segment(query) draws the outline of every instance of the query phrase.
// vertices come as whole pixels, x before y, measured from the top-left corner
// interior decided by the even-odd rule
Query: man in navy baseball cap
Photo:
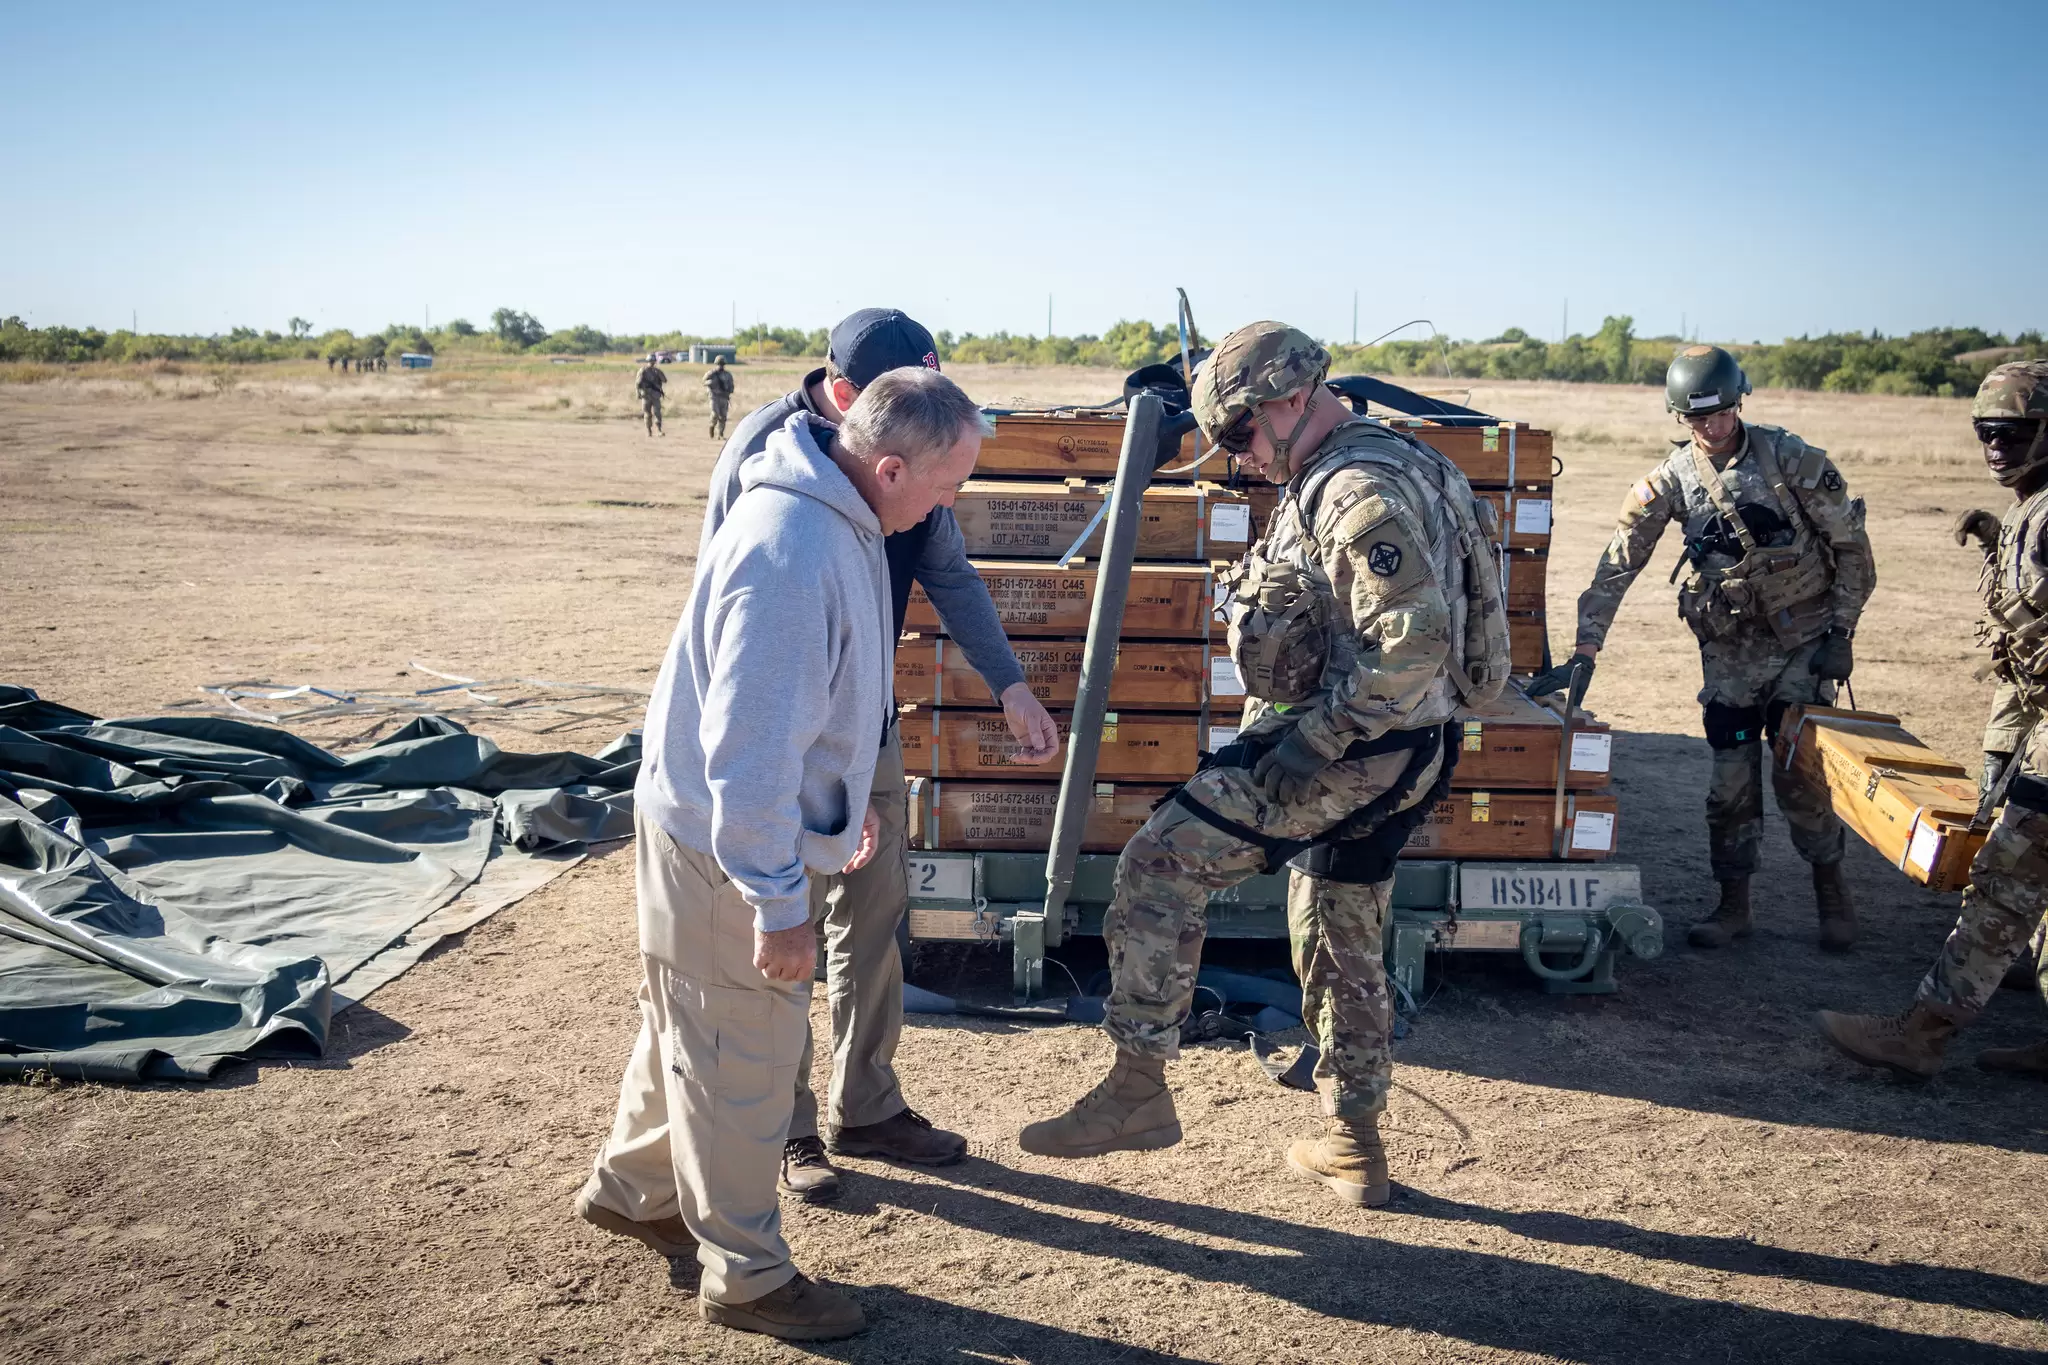
[[[871,308],[857,311],[839,322],[831,331],[828,344],[827,378],[844,378],[857,391],[868,386],[879,375],[891,369],[920,366],[934,370],[941,369],[933,334],[899,310]]]

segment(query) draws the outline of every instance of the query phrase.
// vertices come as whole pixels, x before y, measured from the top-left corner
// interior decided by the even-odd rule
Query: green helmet
[[[1331,361],[1327,350],[1301,330],[1275,321],[1260,321],[1238,328],[1223,339],[1204,363],[1195,378],[1192,407],[1205,438],[1213,443],[1243,414],[1263,403],[1285,399],[1325,378]]]
[[[1751,392],[1750,382],[1733,355],[1718,346],[1695,345],[1684,349],[1675,356],[1666,371],[1667,409],[1682,416],[1704,415],[1738,406],[1743,396]]]
[[[2001,365],[1990,371],[1980,385],[1972,405],[1971,418],[2048,418],[2048,360],[2032,360]]]

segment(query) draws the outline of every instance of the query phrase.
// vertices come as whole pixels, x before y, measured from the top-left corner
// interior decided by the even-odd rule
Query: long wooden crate
[[[1828,794],[1833,809],[1847,826],[1915,881],[1940,891],[1958,890],[1969,883],[1971,864],[1985,836],[1970,829],[1978,801],[1976,785],[1962,766],[1929,749],[1890,715],[1814,706],[1794,707],[1783,718],[1775,745],[1775,760]]]
[[[1535,674],[1543,669],[1547,627],[1546,618],[1544,612],[1520,613],[1510,611],[1508,621],[1512,670],[1518,675]]]
[[[1114,475],[1121,448],[1124,419],[1121,413],[1030,412],[997,415],[994,433],[984,440],[976,468],[982,478],[1062,476],[1103,479]],[[1552,433],[1515,423],[1471,427],[1438,425],[1421,419],[1381,418],[1432,446],[1450,458],[1474,485],[1548,487],[1552,482]],[[1219,455],[1194,474],[1156,476],[1163,479],[1222,476],[1225,467]],[[1170,468],[1185,465],[1195,457],[1193,433],[1183,440],[1181,455]]]
[[[898,720],[906,773],[944,778],[1042,776],[1056,782],[1063,770],[1072,712],[1052,711],[1061,741],[1058,753],[1044,765],[1020,765],[1014,760],[1018,749],[1001,711],[903,707]],[[1104,720],[1096,774],[1103,781],[1165,780],[1170,783],[1183,780],[1195,771],[1203,738],[1198,715],[1111,711]]]
[[[1124,414],[1054,411],[997,414],[993,434],[983,441],[976,469],[982,477],[1045,476],[1099,478],[1114,477],[1121,450],[1125,421]],[[1169,470],[1194,460],[1195,437],[1191,431],[1183,440],[1181,456],[1168,466]],[[1181,474],[1159,473],[1154,480],[1193,479],[1194,472]],[[1221,456],[1210,462],[1216,469],[1199,471],[1214,476],[1223,472]]]
[[[1086,636],[1097,573],[1096,566],[1077,563],[1063,570],[1052,564],[1010,560],[977,560],[974,565],[987,585],[1003,626],[1013,634]],[[1207,564],[1139,564],[1133,565],[1122,633],[1127,637],[1203,637],[1211,612],[1214,572]],[[904,629],[921,634],[943,633],[943,623],[920,587],[912,586]]]
[[[1050,847],[1059,789],[1056,783],[998,782],[911,778],[909,844],[919,850],[1040,851]],[[1506,792],[1460,793],[1438,806],[1412,836],[1401,856],[1427,858],[1550,859],[1553,852],[1554,797],[1548,793]],[[1083,851],[1114,853],[1142,826],[1171,785],[1098,782],[1088,801],[1082,844]],[[1611,793],[1575,793],[1566,798],[1567,857],[1574,860],[1601,860],[1613,856],[1618,805]]]
[[[1533,550],[1507,550],[1501,556],[1504,596],[1508,611],[1541,614],[1547,610],[1547,551]]]
[[[1102,511],[1111,487],[1076,479],[1063,483],[1029,483],[976,479],[963,486],[953,508],[970,556],[1063,557]],[[1249,548],[1251,537],[1250,504],[1244,494],[1201,483],[1149,488],[1142,501],[1135,554],[1139,559],[1193,561],[1236,558]],[[1099,555],[1106,532],[1106,516],[1095,527],[1076,553],[1090,557]]]
[[[1551,542],[1553,503],[1550,490],[1510,489],[1475,489],[1476,496],[1492,505],[1506,548],[1518,550],[1546,550]],[[1242,492],[1252,510],[1254,535],[1263,533],[1279,500],[1280,490],[1276,485],[1259,481],[1246,482]]]
[[[1235,712],[1245,693],[1220,635],[1212,643],[1133,640],[1120,643],[1111,680],[1109,707],[1145,710],[1199,710],[1207,701]],[[895,695],[900,704],[988,707],[997,703],[958,645],[945,637],[908,636],[898,643],[895,662]],[[1072,707],[1077,696],[1084,646],[1081,640],[1020,640],[1011,643],[1032,694],[1047,706]]]

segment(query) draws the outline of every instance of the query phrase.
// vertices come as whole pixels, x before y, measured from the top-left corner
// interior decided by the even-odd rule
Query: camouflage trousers
[[[729,400],[714,396],[711,401],[711,414],[708,434],[712,437],[722,439],[725,434],[728,414]]]
[[[1710,641],[1701,648],[1704,683],[1699,699],[1706,708],[1712,766],[1706,802],[1711,872],[1719,882],[1751,876],[1759,869],[1763,814],[1764,730],[1788,704],[1834,704],[1835,684],[1809,671],[1819,640],[1787,652],[1773,642],[1737,640]],[[1810,864],[1832,864],[1845,856],[1845,829],[1832,809],[1827,794],[1799,781],[1773,762],[1771,776],[1778,807],[1785,816],[1795,851]]]
[[[1166,1058],[1178,1056],[1179,1030],[1191,1007],[1203,947],[1209,896],[1266,870],[1261,847],[1213,825],[1175,801],[1162,805],[1127,845],[1119,859],[1114,896],[1103,927],[1113,975],[1104,1028],[1121,1049]],[[1388,1084],[1386,984],[1379,943],[1391,883],[1370,887],[1340,886],[1290,875],[1290,929],[1304,983],[1304,1020],[1316,1029],[1322,1057],[1316,1076],[1326,1112],[1363,1115],[1383,1108]],[[1288,805],[1268,802],[1242,767],[1204,769],[1186,784],[1187,797],[1223,818],[1272,838],[1303,839],[1326,832],[1386,792],[1401,778],[1411,755],[1399,752],[1330,765],[1302,801]],[[1426,794],[1434,769],[1416,789]]]
[[[1971,884],[1965,893],[1961,913],[1932,968],[1920,984],[1916,997],[1975,1011],[1986,1006],[2008,969],[2032,943],[2039,951],[2048,905],[2048,813],[2008,801],[1972,865]],[[2038,732],[2023,762],[2022,775],[2048,777],[2048,742]],[[2048,1002],[2048,976],[2037,960],[2037,987]]]
[[[643,407],[643,415],[649,435],[662,428],[662,395],[656,392],[643,391],[641,395]]]
[[[1313,1074],[1323,1114],[1343,1118],[1367,1117],[1384,1111],[1392,1081],[1391,1035],[1393,1016],[1384,960],[1383,932],[1391,901],[1393,879],[1369,885],[1332,881],[1289,870],[1288,923],[1294,964],[1303,988],[1303,1021],[1316,1038],[1320,1054]]]

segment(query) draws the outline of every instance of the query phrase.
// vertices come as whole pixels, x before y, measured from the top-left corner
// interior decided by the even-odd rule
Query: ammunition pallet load
[[[1110,493],[1109,486],[1075,479],[1058,485],[975,479],[963,486],[953,507],[970,556],[1026,557],[1100,554],[1103,539],[1101,514]],[[1199,483],[1149,488],[1144,498],[1138,533],[1138,555],[1146,560],[1235,560],[1251,544],[1251,508],[1245,494]]]

